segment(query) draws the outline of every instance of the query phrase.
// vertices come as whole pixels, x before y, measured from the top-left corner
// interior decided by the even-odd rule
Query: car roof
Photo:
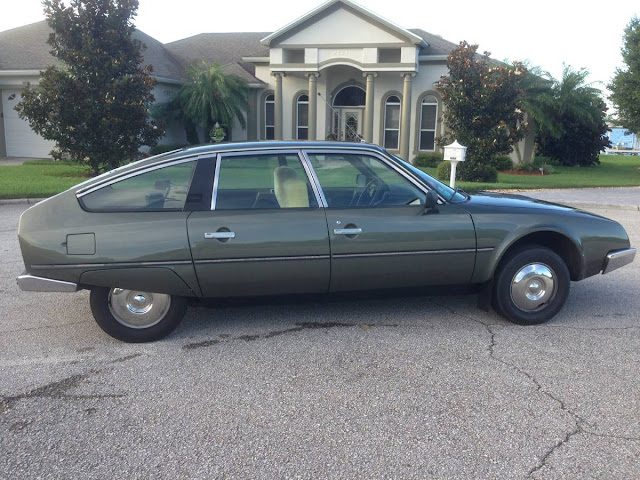
[[[251,142],[240,142],[202,145],[186,147],[151,157],[125,165],[88,180],[72,188],[77,192],[82,191],[135,171],[151,167],[157,164],[169,163],[175,160],[191,157],[196,158],[200,156],[212,154],[256,150],[266,151],[270,150],[305,149],[319,149],[366,150],[384,152],[384,149],[377,145],[364,143],[329,141],[256,141]]]

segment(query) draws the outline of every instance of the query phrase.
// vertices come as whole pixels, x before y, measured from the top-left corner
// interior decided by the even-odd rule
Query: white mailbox
[[[453,143],[444,147],[444,160],[451,162],[450,186],[453,188],[455,187],[455,180],[457,165],[460,162],[464,162],[466,157],[466,153],[467,147],[460,145],[456,139]]]

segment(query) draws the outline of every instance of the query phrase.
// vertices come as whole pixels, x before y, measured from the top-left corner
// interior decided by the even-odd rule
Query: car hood
[[[470,207],[511,208],[519,208],[531,210],[552,212],[557,214],[570,213],[582,215],[595,218],[602,218],[611,221],[611,220],[581,209],[537,199],[531,198],[524,195],[512,194],[505,194],[489,192],[480,192],[469,196],[466,204]]]

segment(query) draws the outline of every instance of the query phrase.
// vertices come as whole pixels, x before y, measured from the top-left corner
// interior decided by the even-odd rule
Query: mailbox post
[[[450,185],[453,189],[455,186],[455,181],[457,165],[460,162],[464,162],[466,157],[466,153],[467,147],[460,145],[456,139],[453,143],[444,147],[444,160],[451,162]]]

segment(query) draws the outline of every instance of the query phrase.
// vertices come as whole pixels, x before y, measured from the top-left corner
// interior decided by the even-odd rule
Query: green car
[[[107,334],[129,343],[160,339],[175,329],[185,314],[189,298],[253,296],[460,285],[477,287],[496,311],[514,323],[529,325],[547,321],[560,311],[568,297],[570,282],[614,270],[633,261],[635,254],[624,228],[614,221],[579,210],[519,196],[483,193],[474,196],[452,189],[375,145],[328,142],[261,142],[187,148],[133,163],[90,180],[27,209],[20,218],[19,239],[26,270],[17,280],[22,290],[71,292],[90,288],[90,303],[95,320]]]

